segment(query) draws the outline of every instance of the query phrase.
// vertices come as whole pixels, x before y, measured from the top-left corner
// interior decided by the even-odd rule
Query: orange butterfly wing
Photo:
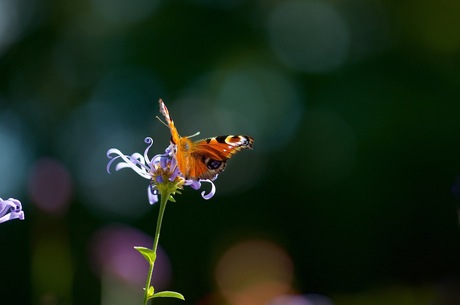
[[[231,158],[234,154],[243,149],[252,149],[253,142],[253,138],[246,136],[236,135],[230,135],[226,136],[222,136],[210,138],[194,142],[190,153],[193,165],[191,166],[189,171],[190,177],[194,177],[202,179],[214,179],[219,173],[223,171],[226,165],[226,161]]]
[[[234,154],[243,149],[251,149],[254,141],[252,137],[237,135],[231,135],[208,138],[194,142],[187,138],[180,137],[167,108],[160,98],[160,111],[165,117],[171,132],[171,142],[176,145],[175,157],[177,161],[177,165],[182,174],[188,179],[198,180],[199,179],[215,179],[218,174],[223,171],[226,165],[226,161],[231,158]]]

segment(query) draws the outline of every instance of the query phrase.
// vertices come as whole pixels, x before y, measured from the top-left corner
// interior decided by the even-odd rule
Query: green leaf
[[[143,255],[143,256],[147,261],[150,264],[154,263],[156,259],[156,253],[151,249],[143,247],[137,246],[133,247],[140,253]]]
[[[147,294],[147,295],[149,299],[154,297],[154,287],[152,286],[150,286],[148,291]]]
[[[176,202],[176,201],[172,195],[170,195],[168,199],[168,200],[172,202]]]
[[[153,294],[152,298],[159,297],[168,297],[180,299],[185,301],[185,299],[183,295],[177,292],[171,291],[164,291],[160,292]]]

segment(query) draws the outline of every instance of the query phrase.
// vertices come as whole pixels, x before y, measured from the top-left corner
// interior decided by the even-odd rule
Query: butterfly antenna
[[[189,138],[194,137],[199,135],[201,133],[199,131],[194,134],[186,137]]]
[[[160,117],[156,116],[157,119],[164,125],[168,128],[169,128],[169,125],[164,122]]]

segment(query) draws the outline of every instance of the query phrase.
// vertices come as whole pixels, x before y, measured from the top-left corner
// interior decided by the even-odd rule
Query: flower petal
[[[117,149],[112,148],[108,150],[107,155],[111,160],[107,163],[107,172],[110,173],[110,167],[115,160],[119,160],[117,159],[120,158],[125,162],[120,162],[116,165],[115,170],[117,171],[123,168],[128,168],[128,167],[132,169],[141,176],[147,179],[151,178],[150,172],[150,168],[145,164],[145,160],[143,156],[139,153],[135,153],[130,156],[125,155]],[[113,153],[117,156],[112,156]]]
[[[176,168],[171,174],[170,179],[169,177],[169,181],[173,181],[179,176],[181,176],[181,174],[178,168]]]
[[[146,137],[144,140],[145,143],[149,145],[147,147],[144,151],[144,159],[146,160],[147,164],[150,164],[150,161],[148,157],[148,153],[150,149],[153,144],[153,139],[150,137]]]
[[[208,200],[212,198],[215,194],[216,190],[216,188],[214,184],[211,180],[208,179],[204,180],[200,180],[204,182],[209,182],[211,185],[211,189],[209,193],[207,194],[206,195],[205,191],[201,192],[201,196],[205,199]]]
[[[9,220],[16,219],[24,220],[24,213],[22,210],[22,206],[20,201],[16,199],[12,198],[7,199],[9,200],[4,200],[0,198],[0,223],[2,223]]]
[[[107,151],[107,157],[110,159],[107,165],[107,172],[110,173],[110,167],[116,162],[115,171],[125,168],[130,168],[143,177],[150,180],[150,184],[148,188],[148,197],[150,205],[159,201],[159,195],[158,186],[167,183],[166,176],[170,182],[173,182],[174,186],[181,189],[182,185],[189,186],[196,190],[200,189],[202,181],[211,183],[211,189],[207,194],[206,191],[201,192],[201,196],[207,200],[213,197],[216,191],[216,188],[212,180],[186,180],[177,166],[177,161],[174,154],[176,149],[175,145],[171,144],[166,148],[165,153],[155,155],[151,160],[148,156],[148,153],[153,144],[153,139],[147,136],[144,140],[147,146],[143,154],[135,153],[129,156],[124,154],[116,148],[112,148]]]
[[[148,195],[149,203],[152,205],[158,202],[158,193],[156,189],[155,191],[151,185],[149,185],[148,190]]]
[[[192,187],[195,190],[197,190],[201,188],[201,184],[200,180],[192,180],[188,179],[190,180],[186,180],[185,185],[188,186]]]

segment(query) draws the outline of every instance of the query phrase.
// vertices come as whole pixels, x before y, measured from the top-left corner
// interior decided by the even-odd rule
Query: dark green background
[[[20,32],[0,53],[0,111],[7,115],[14,112],[24,129],[22,141],[28,143],[30,157],[17,193],[0,194],[1,198],[15,197],[23,202],[27,220],[0,224],[0,288],[2,304],[47,304],[44,294],[54,295],[61,304],[100,304],[100,282],[89,266],[88,241],[99,228],[112,223],[126,224],[153,235],[158,206],[149,207],[144,193],[147,183],[130,172],[107,175],[107,184],[121,176],[131,180],[134,186],[125,192],[139,192],[145,211],[140,215],[124,217],[122,213],[97,213],[83,203],[91,194],[78,175],[87,158],[95,159],[94,175],[105,175],[106,150],[114,146],[126,153],[143,150],[145,135],[158,139],[153,152],[161,152],[167,144],[168,132],[156,119],[158,98],[162,97],[177,114],[176,123],[184,136],[200,130],[204,137],[228,133],[252,134],[255,138],[254,151],[240,153],[216,182],[217,195],[209,201],[202,200],[197,192],[188,189],[167,207],[160,244],[168,251],[175,278],[169,288],[184,294],[192,305],[215,289],[213,269],[220,254],[235,241],[251,238],[264,238],[279,244],[293,258],[296,287],[300,293],[319,293],[329,296],[338,304],[378,304],[379,296],[369,292],[387,287],[400,287],[401,293],[428,294],[422,304],[455,304],[453,293],[460,285],[460,238],[458,224],[458,203],[451,189],[460,173],[460,5],[454,1],[327,1],[352,29],[350,36],[362,34],[373,50],[359,53],[359,46],[350,45],[343,61],[335,67],[324,71],[306,71],[285,64],[271,47],[268,23],[270,12],[283,1],[196,1],[161,1],[141,20],[130,22],[105,20],[92,1],[14,1],[20,21],[12,27]],[[229,129],[214,129],[204,110],[211,109],[218,86],[194,85],[206,79],[211,84],[234,68],[251,69],[255,60],[258,67],[276,70],[294,85],[300,102],[295,122],[288,129],[289,115],[281,114],[283,119]],[[70,207],[63,216],[48,214],[34,204],[26,187],[34,163],[45,156],[60,161],[70,172],[73,183]],[[47,275],[37,278],[32,271],[34,264],[53,267],[53,254],[46,263],[34,261],[39,241],[55,233],[67,247],[72,266],[71,287],[67,294],[42,288]],[[108,127],[104,132],[93,131],[87,119],[82,119],[80,130],[78,109],[93,100],[97,91],[106,98],[108,115],[93,118],[93,124]],[[218,190],[237,178],[245,166],[256,169],[255,181],[242,188],[220,194]],[[111,108],[119,104],[126,117],[124,122],[138,132],[130,133],[130,143],[116,142],[123,126],[110,118]],[[235,101],[236,110],[243,121],[262,120],[257,108]],[[373,32],[373,19],[357,18],[366,10],[377,10],[382,21],[380,30]],[[176,100],[207,96],[203,104],[175,107]],[[101,87],[101,83],[112,77],[127,88]],[[8,179],[11,168],[1,169],[1,179]],[[262,96],[255,105],[272,106]],[[77,154],[68,153],[68,145],[80,148]],[[345,302],[343,295],[363,296]],[[398,304],[402,298],[397,292],[391,303]],[[93,143],[99,143],[104,149],[95,153]],[[144,3],[135,1],[125,9],[129,15],[130,7]],[[140,82],[135,78],[142,73],[148,76]],[[49,269],[49,278],[56,278],[55,270]],[[68,132],[71,120],[76,131]],[[450,291],[445,299],[442,291]]]

